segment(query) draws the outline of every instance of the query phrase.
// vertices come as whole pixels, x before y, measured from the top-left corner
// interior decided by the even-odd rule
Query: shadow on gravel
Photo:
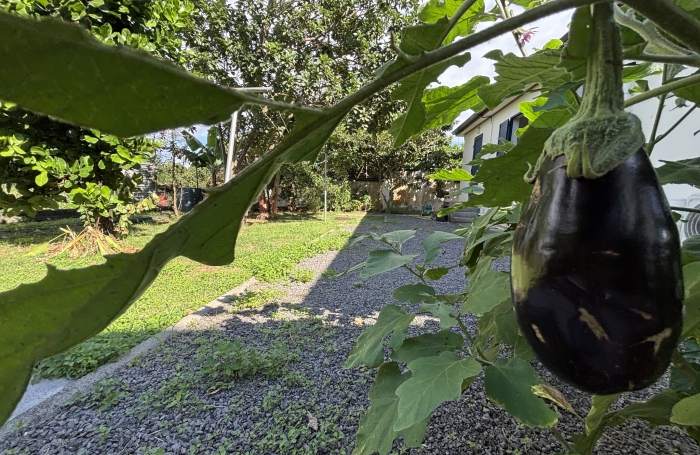
[[[395,303],[390,296],[396,287],[416,282],[415,277],[403,269],[362,280],[358,271],[333,280],[323,275],[324,270],[343,271],[366,259],[369,251],[382,247],[367,239],[340,252],[323,254],[301,262],[298,267],[314,271],[315,279],[309,283],[289,282],[265,287],[275,295],[273,302],[258,308],[208,313],[201,324],[171,338],[157,349],[136,359],[116,376],[97,384],[91,394],[77,398],[57,415],[39,425],[20,427],[0,444],[1,454],[351,454],[359,418],[369,405],[368,392],[375,372],[368,369],[343,369],[342,364],[363,329],[372,324],[383,304]],[[393,454],[552,454],[563,450],[549,431],[522,427],[485,397],[480,376],[457,403],[445,403],[432,416],[422,450],[407,450],[401,442],[395,442]],[[664,427],[653,431],[638,421],[614,429],[598,450],[598,454],[700,454],[681,433]],[[456,225],[402,216],[367,216],[355,229],[355,234],[419,228],[417,235],[405,244],[404,253],[420,253],[422,240],[435,230],[453,231]],[[433,285],[439,293],[459,293],[465,288],[464,270],[458,267]],[[582,416],[587,412],[588,398],[561,384],[540,368],[543,377],[562,390]],[[457,264],[464,241],[445,243],[446,252],[436,260],[435,267]],[[420,316],[409,330],[408,337],[439,329],[435,319]],[[566,435],[584,429],[579,417],[563,414],[558,428]],[[494,266],[507,270],[507,260]],[[417,306],[406,304],[405,309],[415,311]],[[467,319],[467,326],[474,326],[475,320]]]

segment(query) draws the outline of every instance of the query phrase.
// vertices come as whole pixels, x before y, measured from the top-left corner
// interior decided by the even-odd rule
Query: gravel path
[[[188,332],[174,336],[158,348],[136,359],[113,378],[98,383],[90,394],[75,399],[46,421],[22,425],[21,419],[12,423],[14,430],[0,441],[0,454],[315,454],[338,453],[351,454],[359,417],[370,404],[367,397],[374,371],[361,369],[344,370],[341,365],[363,329],[374,321],[382,305],[392,302],[391,293],[399,285],[414,282],[408,272],[402,269],[360,281],[358,271],[332,281],[321,273],[330,268],[340,272],[366,259],[373,242],[366,241],[346,250],[328,253],[303,261],[297,268],[314,270],[314,279],[307,283],[296,282],[266,286],[266,292],[277,291],[276,301],[262,308],[212,314]],[[525,429],[485,397],[481,375],[458,402],[444,404],[432,416],[422,451],[406,449],[396,442],[394,453],[427,454],[553,454],[562,449],[549,430]],[[694,442],[680,431],[666,426],[651,430],[645,423],[635,420],[606,432],[608,436],[597,450],[597,454],[700,454]],[[355,232],[420,228],[417,236],[406,244],[405,252],[419,252],[421,240],[435,230],[451,231],[456,226],[412,217],[368,217]],[[564,385],[540,368],[543,377],[561,390],[582,416],[587,412],[589,401],[585,396]],[[439,293],[458,293],[465,287],[464,269],[454,269],[435,285]],[[207,356],[223,356],[226,364],[256,372],[252,376],[227,380],[226,372],[208,367]],[[582,431],[581,419],[564,412],[557,427],[564,435]],[[455,264],[464,242],[454,241],[445,245],[450,249],[436,260],[436,266]],[[420,316],[408,331],[411,336],[438,327],[434,319]],[[615,406],[644,398],[648,391],[627,396]],[[495,263],[494,268],[508,270],[508,260]],[[241,364],[243,357],[256,361]]]

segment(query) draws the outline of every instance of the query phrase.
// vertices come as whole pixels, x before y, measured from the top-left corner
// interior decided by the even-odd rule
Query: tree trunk
[[[172,144],[171,142],[172,165],[172,179],[173,201],[173,209],[175,216],[179,216],[178,203],[177,194],[175,170],[175,157],[174,148],[172,148]]]
[[[269,216],[269,212],[266,197],[266,191],[264,190],[258,195],[258,200],[259,212],[258,219],[262,220],[266,220]]]
[[[278,200],[280,191],[280,170],[278,170],[275,177],[274,183],[273,190],[270,203],[270,212],[271,218],[275,219],[278,215]]]

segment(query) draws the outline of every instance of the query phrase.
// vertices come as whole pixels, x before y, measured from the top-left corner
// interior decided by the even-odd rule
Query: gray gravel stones
[[[328,267],[341,272],[366,259],[368,252],[380,245],[368,240],[340,252],[323,254],[302,262],[298,267],[313,270],[317,278],[306,284],[294,282],[274,285],[286,294],[264,308],[208,315],[206,327],[179,334],[117,373],[113,378],[97,384],[93,392],[65,406],[59,413],[42,422],[12,423],[16,429],[0,441],[0,454],[314,454],[338,453],[351,454],[360,414],[369,406],[368,393],[374,372],[366,369],[342,369],[342,364],[360,333],[377,315],[382,306],[390,302],[394,287],[415,282],[405,269],[361,280],[358,271],[333,280],[321,275]],[[549,430],[525,428],[485,397],[482,377],[478,377],[459,402],[443,404],[432,416],[422,450],[405,450],[400,442],[394,442],[395,453],[448,454],[554,454],[563,449]],[[643,422],[633,421],[605,432],[610,438],[602,441],[597,454],[700,454],[696,445],[679,430],[665,427],[651,429]],[[262,356],[277,352],[273,368],[261,367],[261,371],[251,377],[217,382],[199,360],[235,339]],[[367,217],[357,229],[358,233],[420,228],[416,237],[406,243],[405,252],[421,252],[420,241],[435,230],[451,231],[456,226],[412,217]],[[581,416],[588,412],[589,398],[564,385],[540,368],[543,377],[561,390]],[[457,267],[434,285],[440,293],[458,293],[465,287],[464,270]],[[438,257],[436,266],[452,265],[459,260],[463,241],[445,243],[446,253]],[[583,430],[582,420],[563,411],[557,428],[566,435]],[[428,317],[423,326],[411,326],[409,336],[437,328],[436,322]],[[624,397],[616,406],[645,396],[649,390]],[[508,259],[494,262],[493,269],[508,270]]]

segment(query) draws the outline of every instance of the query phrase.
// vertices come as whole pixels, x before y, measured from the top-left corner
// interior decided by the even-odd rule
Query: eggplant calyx
[[[644,144],[645,139],[640,120],[632,114],[624,111],[624,95],[622,81],[622,52],[619,29],[615,21],[612,3],[598,3],[593,6],[592,20],[585,89],[580,109],[572,119],[552,134],[545,144],[543,155],[548,155],[552,158],[562,155],[566,156],[568,178],[575,179],[581,178],[594,179],[601,177],[626,160]],[[525,181],[532,181],[536,177],[542,158],[541,156],[536,166],[526,174]]]

